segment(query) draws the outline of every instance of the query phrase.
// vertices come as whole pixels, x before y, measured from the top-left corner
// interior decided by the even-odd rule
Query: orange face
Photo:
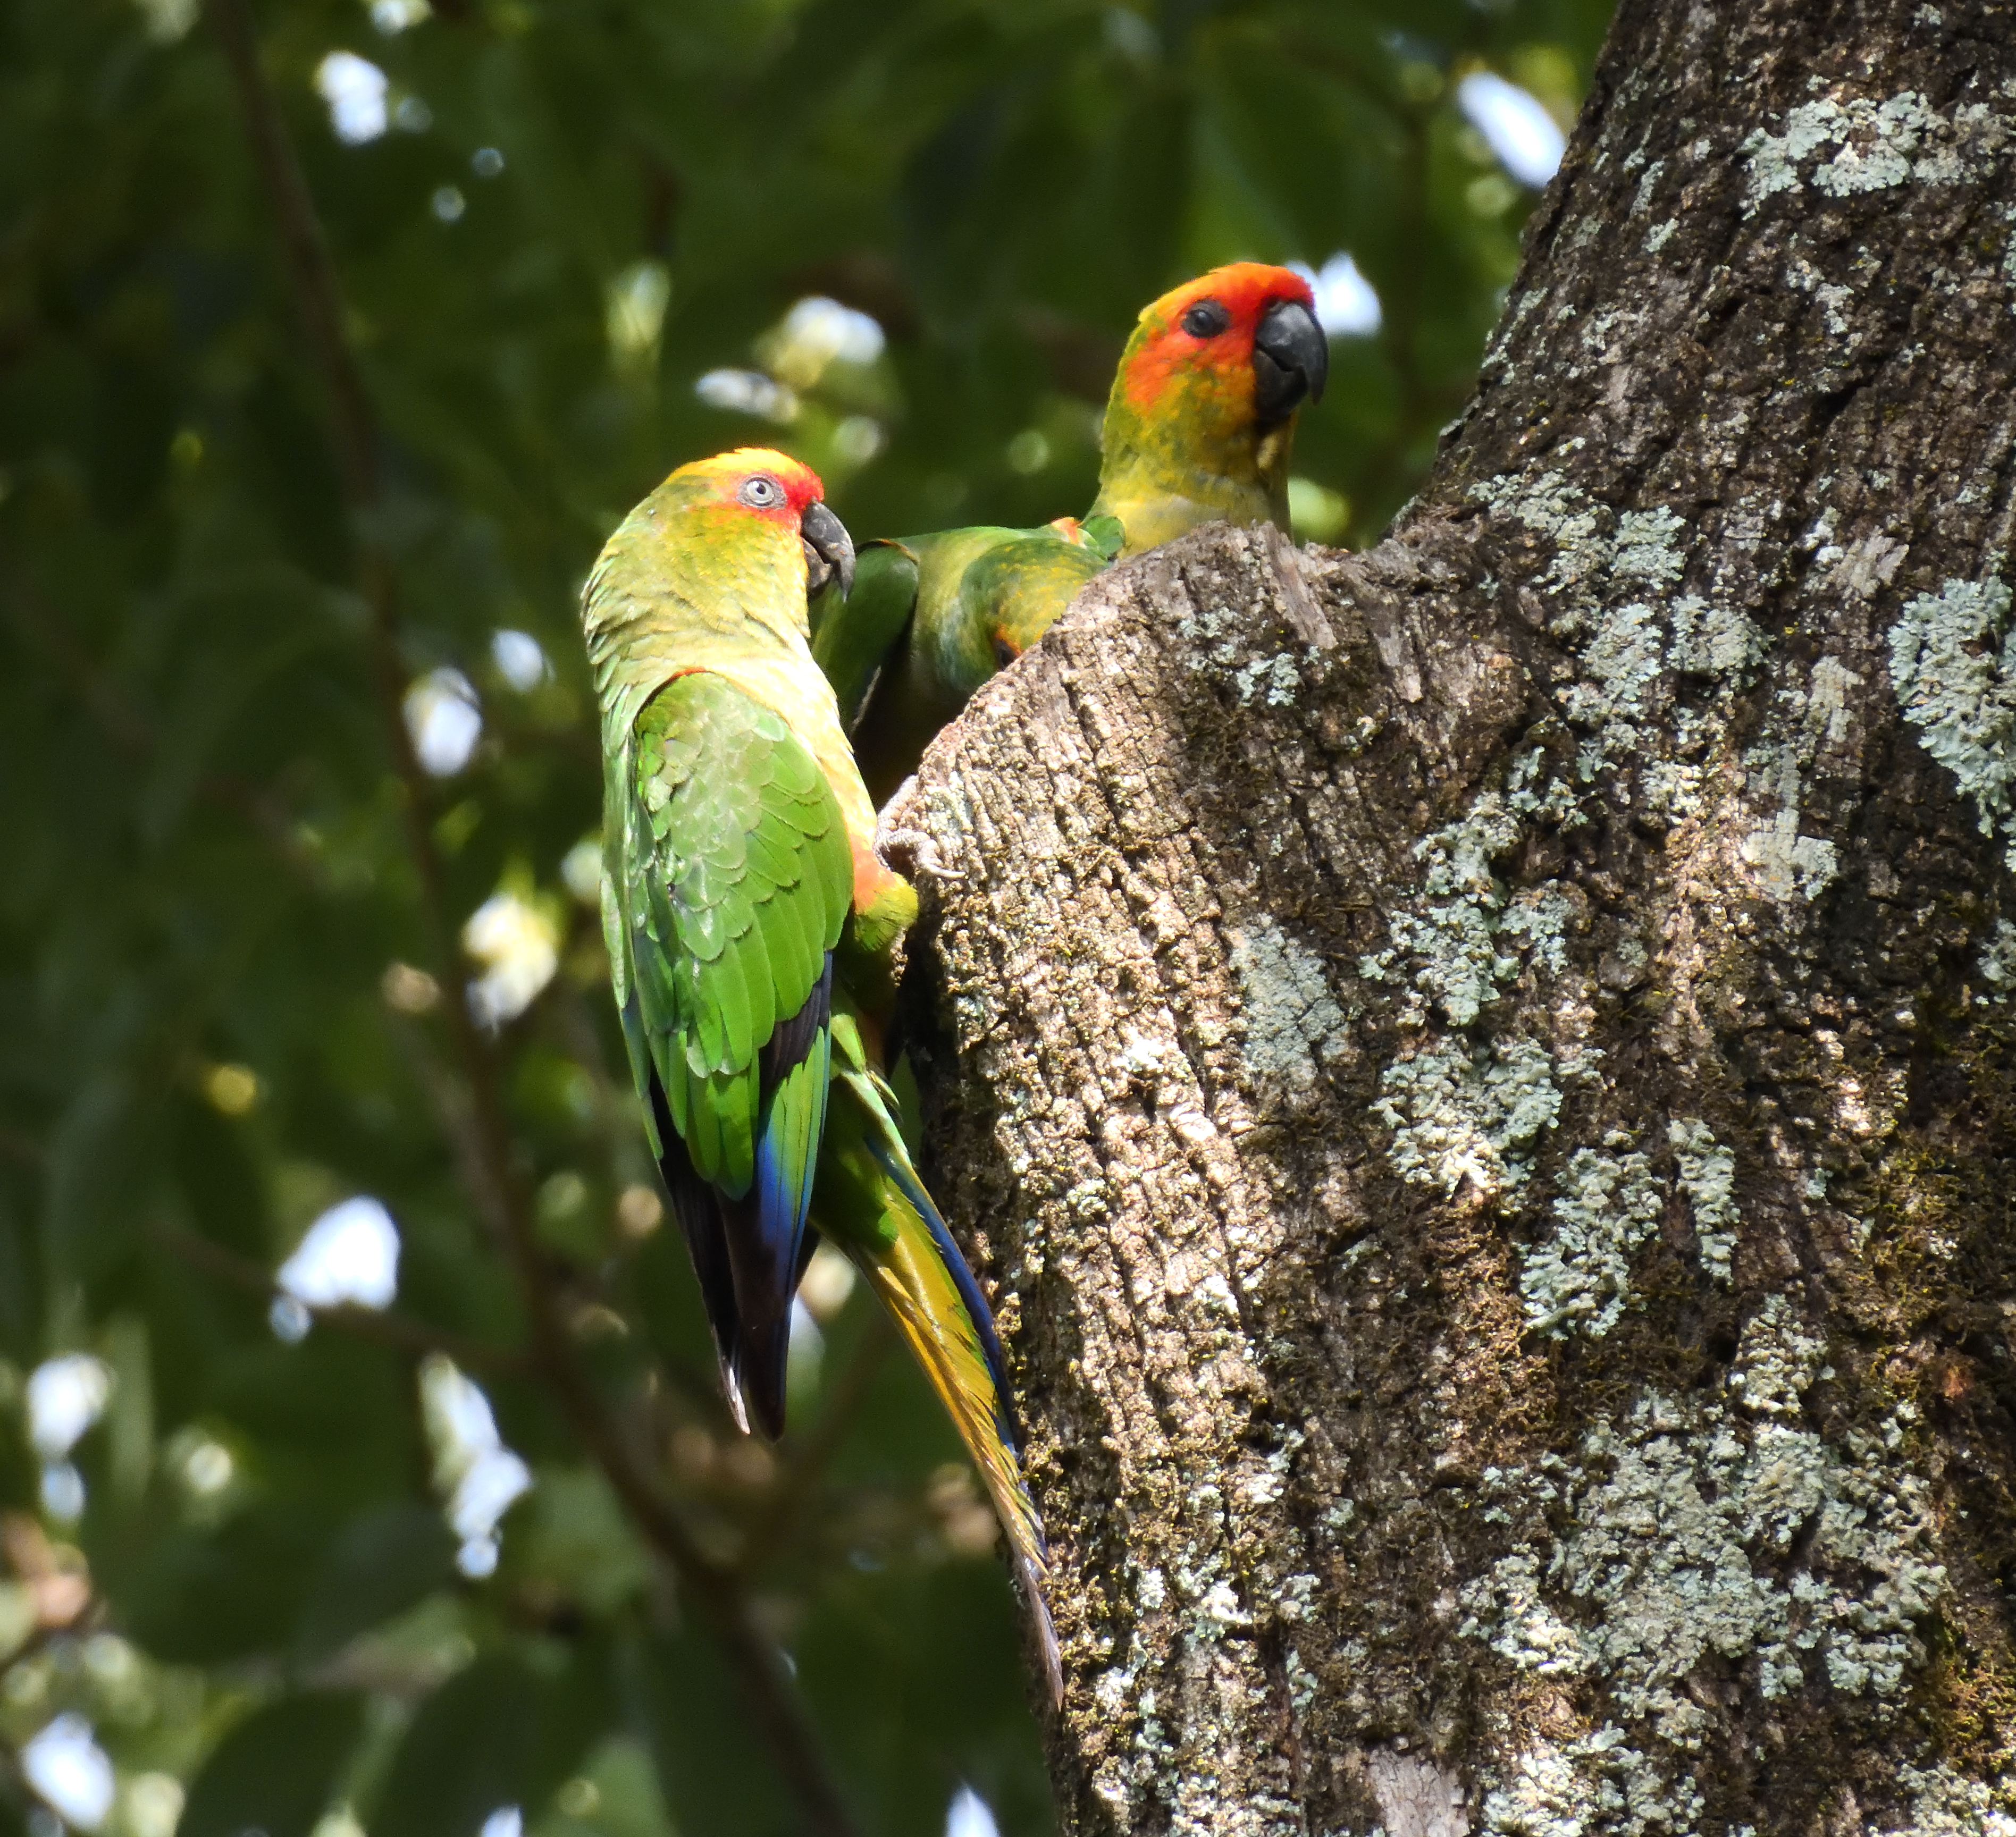
[[[1151,412],[1181,379],[1210,377],[1226,394],[1226,407],[1251,410],[1254,385],[1254,354],[1263,321],[1274,306],[1291,301],[1313,315],[1314,297],[1307,281],[1288,268],[1244,261],[1215,269],[1163,295],[1143,311],[1122,365],[1123,390],[1128,404],[1143,414]]]

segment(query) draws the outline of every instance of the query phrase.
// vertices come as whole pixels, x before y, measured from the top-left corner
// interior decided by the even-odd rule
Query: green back
[[[913,770],[937,731],[956,717],[975,689],[1039,638],[1069,603],[1083,583],[1107,564],[1100,549],[1071,542],[1049,525],[1031,529],[977,526],[902,538],[892,546],[912,560],[914,609],[907,630],[877,654],[880,676],[866,672],[859,681],[866,703],[850,724],[855,750],[872,798],[880,803]],[[853,599],[862,597],[859,579]]]
[[[833,689],[842,728],[851,734],[886,658],[910,620],[917,599],[919,566],[916,555],[904,543],[884,540],[865,545],[859,552],[853,587],[843,600],[836,589],[827,591],[818,603],[811,642],[812,654]]]
[[[937,674],[963,703],[984,681],[1036,642],[1068,606],[1081,588],[1108,564],[1102,552],[1063,540],[1046,529],[989,549],[968,565],[961,579],[955,614],[938,628]]]
[[[811,753],[779,718],[720,677],[704,671],[675,678],[639,714],[629,744],[612,758],[607,861],[620,936],[612,940],[644,1052],[664,1090],[670,1119],[700,1177],[736,1198],[750,1190],[762,1114],[759,1055],[778,1026],[797,1016],[819,980],[850,908],[854,871],[840,804]]]

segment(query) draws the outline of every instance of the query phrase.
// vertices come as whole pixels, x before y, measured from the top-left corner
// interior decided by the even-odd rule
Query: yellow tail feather
[[[874,1247],[848,1244],[856,1264],[880,1298],[934,1388],[978,1470],[1009,1543],[1013,1565],[1036,1626],[1046,1678],[1053,1702],[1061,1701],[1063,1689],[1060,1658],[1043,1590],[1049,1573],[1039,1516],[1023,1480],[1016,1451],[1003,1438],[996,1418],[994,1379],[963,1300],[933,1242],[931,1230],[893,1183],[884,1177],[884,1217],[896,1224],[893,1242]]]
[[[1043,1591],[1048,1571],[1040,1521],[1004,1420],[1006,1406],[988,1356],[992,1323],[977,1321],[960,1284],[972,1282],[949,1238],[940,1244],[942,1221],[919,1209],[930,1206],[894,1119],[894,1095],[870,1072],[846,1016],[835,1016],[835,1076],[814,1206],[815,1222],[823,1235],[850,1256],[885,1306],[941,1400],[981,1475],[1009,1544],[1012,1563],[1036,1627],[1046,1676],[1053,1703],[1062,1702],[1061,1660]],[[974,1288],[974,1300],[984,1314],[985,1303]]]

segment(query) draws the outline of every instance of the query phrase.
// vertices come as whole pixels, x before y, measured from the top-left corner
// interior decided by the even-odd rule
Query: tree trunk
[[[2016,1664],[2005,1586],[2016,1570],[2016,1254],[2007,1226],[2016,959],[2016,649],[2002,573],[2016,501],[2016,17],[1981,0],[1625,0],[1565,168],[1539,210],[1476,398],[1388,541],[1354,557],[1215,527],[1110,573],[936,746],[902,815],[927,903],[912,962],[938,1185],[999,1303],[1053,1547],[1069,1691],[1052,1745],[1065,1823],[1081,1832],[2007,1832]]]

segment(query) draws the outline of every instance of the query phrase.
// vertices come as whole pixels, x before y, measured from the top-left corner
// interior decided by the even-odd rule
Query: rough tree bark
[[[2016,501],[2016,16],[1980,0],[1625,0],[1565,167],[1539,213],[1476,398],[1389,539],[1355,556],[1214,528],[1110,574],[934,748],[902,821],[931,836],[913,964],[938,1184],[999,1298],[1054,1551],[1070,1691],[1052,1746],[1066,1823],[1082,1832],[2007,1832],[2016,1660],[2006,1587],[2016,1578],[2016,1249],[2007,1229],[2016,956],[2016,649],[2003,579]]]

